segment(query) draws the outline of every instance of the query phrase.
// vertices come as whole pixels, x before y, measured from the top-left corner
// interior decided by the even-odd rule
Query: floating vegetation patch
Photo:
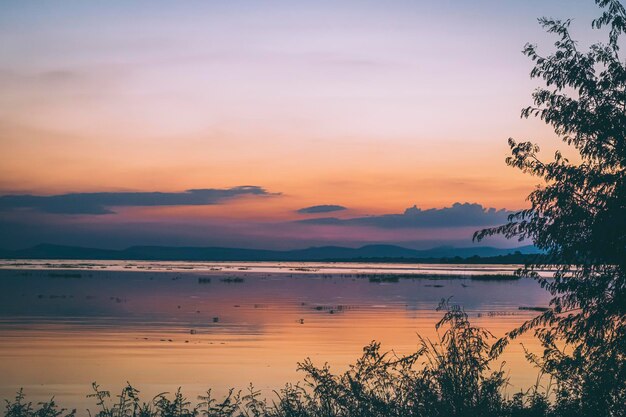
[[[46,263],[43,265],[50,268],[65,269],[79,269],[83,267],[81,264],[74,264],[64,263],[58,264],[50,263]]]
[[[220,281],[226,283],[242,283],[244,282],[244,278],[239,277],[235,277],[231,278],[230,277],[226,278],[221,278]]]
[[[497,281],[514,280],[518,280],[522,277],[518,275],[508,274],[480,274],[478,275],[471,275],[468,277],[472,280],[485,281]]]
[[[211,283],[211,278],[207,277],[202,277],[198,278],[198,283],[201,284],[207,284]]]
[[[331,314],[339,313],[344,311],[353,309],[354,307],[343,305],[332,306],[332,305],[318,305],[312,308],[316,311],[322,311],[327,312]]]
[[[533,311],[544,312],[549,310],[549,308],[548,307],[530,306],[521,306],[517,308],[520,310]]]
[[[473,275],[469,274],[444,274],[422,273],[405,273],[403,274],[353,274],[355,278],[367,279],[373,283],[384,283],[382,282],[396,283],[402,280],[415,280],[422,279],[431,280],[468,279],[480,281],[496,281],[517,280],[521,277],[511,274],[477,274]],[[345,276],[349,278],[353,276]]]

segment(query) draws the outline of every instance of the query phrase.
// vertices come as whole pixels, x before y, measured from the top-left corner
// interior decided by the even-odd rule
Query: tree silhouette
[[[543,356],[528,355],[559,383],[559,398],[570,402],[585,415],[624,415],[626,406],[626,280],[626,65],[620,55],[620,42],[626,27],[626,10],[618,0],[595,0],[603,14],[591,23],[594,29],[608,28],[608,43],[596,43],[583,52],[569,34],[570,20],[539,19],[539,23],[550,33],[556,35],[555,52],[543,57],[535,45],[527,44],[522,52],[535,62],[530,77],[542,79],[546,85],[532,93],[534,104],[522,110],[522,117],[538,117],[553,127],[557,135],[580,155],[572,162],[557,151],[551,163],[539,159],[539,147],[531,142],[517,142],[510,138],[511,155],[506,160],[506,164],[543,179],[543,184],[527,196],[531,207],[511,215],[505,225],[475,232],[475,241],[494,235],[532,241],[548,254],[518,272],[536,278],[553,296],[549,310],[511,332],[494,347],[497,355],[510,340],[532,328],[545,347]],[[552,266],[556,271],[553,279],[540,278],[536,270]]]

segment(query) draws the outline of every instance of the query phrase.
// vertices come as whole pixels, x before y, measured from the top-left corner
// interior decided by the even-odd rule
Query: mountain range
[[[453,247],[443,246],[425,250],[416,250],[393,245],[368,245],[357,248],[334,246],[313,247],[294,250],[269,250],[215,247],[179,247],[157,246],[134,246],[120,250],[104,249],[46,244],[41,244],[27,249],[15,250],[0,250],[0,258],[7,259],[73,259],[96,260],[147,260],[180,261],[330,261],[337,260],[350,261],[368,259],[390,260],[399,259],[409,260],[418,259],[430,259],[482,257],[495,257],[507,255],[517,252],[521,254],[536,254],[541,252],[532,245],[506,249],[491,247]]]

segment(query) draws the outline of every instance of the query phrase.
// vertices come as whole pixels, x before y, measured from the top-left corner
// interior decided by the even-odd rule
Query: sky
[[[564,146],[540,120],[520,120],[520,110],[531,103],[531,93],[541,83],[528,77],[533,64],[520,52],[526,42],[536,43],[548,54],[555,39],[545,34],[535,20],[541,16],[573,18],[572,31],[583,46],[604,39],[603,33],[591,29],[591,20],[601,14],[592,0],[358,1],[153,1],[0,1],[0,248],[17,249],[44,242],[110,248],[147,244],[226,246],[285,249],[321,245],[357,246],[373,243],[388,243],[417,248],[445,245],[470,246],[475,229],[502,223],[508,213],[528,206],[525,198],[539,182],[505,165],[508,137],[538,142],[547,157]],[[519,244],[496,239],[485,243],[501,247]]]

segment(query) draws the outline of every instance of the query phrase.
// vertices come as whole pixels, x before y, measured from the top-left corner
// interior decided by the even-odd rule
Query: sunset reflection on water
[[[271,269],[234,267],[217,270],[192,270],[169,265],[156,271],[143,268],[136,261],[130,271],[119,265],[105,267],[78,265],[74,268],[51,270],[49,265],[9,265],[5,263],[0,272],[0,397],[9,398],[22,386],[31,401],[44,400],[53,395],[60,405],[94,408],[95,403],[85,398],[94,380],[115,394],[128,380],[141,391],[145,399],[181,387],[190,400],[210,388],[219,395],[230,387],[244,388],[251,382],[267,396],[287,382],[296,382],[304,376],[296,372],[297,363],[308,357],[320,366],[327,361],[335,371],[343,370],[360,356],[363,347],[373,340],[381,342],[383,349],[402,354],[415,352],[419,336],[438,338],[433,326],[443,315],[435,310],[440,300],[447,297],[464,307],[473,322],[499,336],[537,314],[533,311],[519,310],[519,306],[546,306],[550,296],[533,280],[483,281],[467,279],[401,279],[397,282],[371,282],[355,264],[345,271],[314,271],[310,265],[299,271],[282,266]],[[525,359],[520,341],[530,350],[537,350],[536,341],[529,336],[511,344],[501,359],[510,372],[512,393],[536,382],[537,372]],[[450,268],[453,272],[474,273],[486,270],[476,265]],[[414,268],[431,268],[423,265]]]

